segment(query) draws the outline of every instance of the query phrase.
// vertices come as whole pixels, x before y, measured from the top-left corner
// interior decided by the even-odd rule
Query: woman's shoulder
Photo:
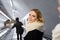
[[[56,28],[60,28],[60,23],[59,23],[54,27]]]
[[[42,33],[42,32],[36,29],[33,30],[28,32],[33,33],[35,34],[36,33],[40,34],[38,33]]]
[[[60,31],[60,23],[58,23],[52,31],[52,32],[59,31]]]

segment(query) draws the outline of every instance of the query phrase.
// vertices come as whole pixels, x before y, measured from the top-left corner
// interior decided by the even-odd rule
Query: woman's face
[[[30,11],[29,14],[28,21],[32,23],[33,22],[37,20],[37,15],[34,11]]]
[[[58,10],[60,14],[60,4],[57,9],[58,9]]]
[[[60,0],[58,0],[58,7],[57,7],[59,14],[59,19],[60,17]]]

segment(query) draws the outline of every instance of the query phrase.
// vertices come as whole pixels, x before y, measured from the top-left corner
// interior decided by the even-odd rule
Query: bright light
[[[13,5],[12,4],[12,0],[10,0],[10,2],[11,8]]]
[[[1,14],[7,18],[7,19],[11,20],[11,19],[0,10],[0,14]]]

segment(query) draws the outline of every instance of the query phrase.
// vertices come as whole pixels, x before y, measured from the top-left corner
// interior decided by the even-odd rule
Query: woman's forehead
[[[33,11],[28,12],[31,14],[36,13]]]

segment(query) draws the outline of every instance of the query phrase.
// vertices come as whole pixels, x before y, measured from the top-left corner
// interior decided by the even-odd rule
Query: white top
[[[52,40],[60,40],[60,23],[56,25],[56,26],[52,31]]]

